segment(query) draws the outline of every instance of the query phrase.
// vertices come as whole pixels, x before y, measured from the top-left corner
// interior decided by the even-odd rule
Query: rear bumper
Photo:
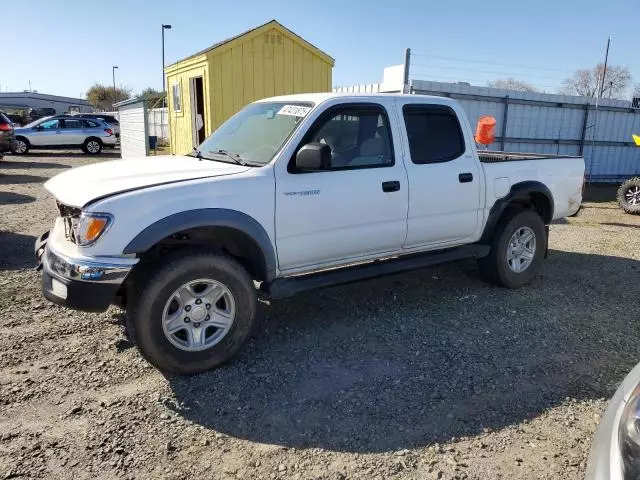
[[[114,145],[117,143],[118,139],[116,136],[117,135],[111,135],[107,137],[102,137],[101,139],[104,145]]]
[[[14,145],[14,140],[11,136],[11,138],[4,138],[0,139],[0,153],[13,151]]]
[[[36,241],[35,248],[36,258],[43,268],[42,283],[42,291],[45,298],[53,303],[73,309],[91,312],[103,312],[114,302],[116,294],[135,263],[126,264],[119,262],[110,262],[109,258],[91,259],[70,258],[53,250],[47,242],[48,231]]]

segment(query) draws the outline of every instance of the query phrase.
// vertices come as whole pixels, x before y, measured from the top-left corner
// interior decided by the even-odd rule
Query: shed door
[[[191,117],[192,115],[192,143],[194,148],[197,148],[205,139],[205,131],[204,100],[203,81],[202,77],[190,78]]]
[[[119,106],[120,139],[122,158],[141,157],[148,156],[149,151],[148,146],[148,131],[146,110],[146,106],[144,102],[137,102],[126,105]]]

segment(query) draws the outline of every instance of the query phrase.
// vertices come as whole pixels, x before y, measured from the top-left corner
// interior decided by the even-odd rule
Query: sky
[[[336,59],[332,83],[340,86],[382,82],[383,67],[403,62],[405,47],[412,50],[411,78],[439,81],[467,81],[474,85],[485,85],[488,80],[511,77],[526,81],[552,94],[575,69],[591,67],[603,59],[607,37],[612,36],[609,63],[628,67],[636,83],[640,83],[640,30],[636,21],[639,0],[537,0],[533,2],[520,0],[450,1],[408,0],[397,2],[374,0],[271,1],[111,0],[106,2],[32,0],[4,2],[0,15],[2,19],[3,59],[0,65],[0,91],[21,91],[29,88],[44,93],[81,97],[93,83],[112,85],[112,66],[117,64],[116,83],[137,93],[147,87],[162,88],[161,23],[173,25],[165,36],[165,56],[167,65],[207,47],[216,42],[275,19]]]

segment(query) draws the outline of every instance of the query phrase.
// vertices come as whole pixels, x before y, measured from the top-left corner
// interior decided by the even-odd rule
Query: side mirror
[[[327,170],[331,168],[331,149],[329,145],[317,142],[313,142],[305,145],[298,150],[295,161],[296,169],[300,171],[312,171]]]

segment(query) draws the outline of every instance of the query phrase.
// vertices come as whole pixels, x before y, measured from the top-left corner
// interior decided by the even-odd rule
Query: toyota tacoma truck
[[[43,267],[42,290],[48,300],[73,309],[100,312],[115,304],[125,309],[128,333],[144,357],[161,371],[177,374],[191,374],[215,368],[233,356],[249,335],[255,318],[258,294],[274,300],[304,291],[462,259],[476,258],[482,275],[494,283],[511,288],[522,287],[540,271],[547,250],[549,225],[553,220],[574,214],[580,208],[584,169],[583,158],[477,151],[473,133],[461,106],[450,98],[415,95],[374,94],[308,94],[268,98],[248,105],[222,125],[191,154],[105,162],[72,169],[49,180],[44,187],[55,197],[59,214],[52,229],[35,242],[36,256]]]

